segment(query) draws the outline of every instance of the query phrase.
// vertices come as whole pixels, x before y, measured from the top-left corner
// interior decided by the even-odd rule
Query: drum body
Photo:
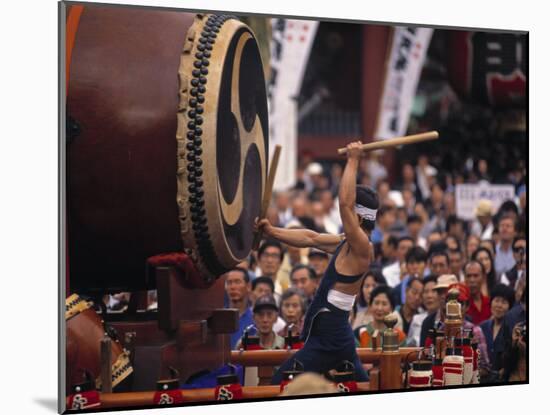
[[[100,342],[104,337],[105,330],[101,319],[92,307],[92,303],[84,301],[78,295],[74,294],[66,299],[66,331],[67,335],[66,388],[68,395],[72,386],[82,382],[86,370],[95,380],[95,387],[100,388]],[[112,383],[114,389],[133,372],[128,353],[124,351],[120,343],[116,338],[111,343]]]
[[[261,197],[266,177],[268,143],[267,102],[261,60],[255,38],[247,26],[233,17],[126,8],[85,6],[80,19],[71,56],[67,101],[67,178],[68,248],[71,291],[93,294],[154,288],[155,282],[146,276],[146,258],[163,253],[186,252],[191,256],[206,280],[210,282],[245,258],[251,250],[254,218],[259,215]]]

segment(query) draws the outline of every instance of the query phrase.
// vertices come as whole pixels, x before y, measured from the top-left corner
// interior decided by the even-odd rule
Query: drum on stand
[[[65,315],[67,339],[66,389],[68,395],[72,386],[82,382],[83,376],[87,371],[95,380],[95,385],[98,390],[101,386],[100,377],[101,368],[100,363],[100,341],[104,338],[106,329],[102,320],[93,308],[93,304],[80,298],[76,293],[66,299],[66,308]],[[129,376],[133,371],[128,352],[124,350],[118,339],[114,339],[111,343],[112,387],[115,388]]]
[[[67,99],[67,168],[68,248],[71,291],[96,295],[107,292],[144,290],[155,287],[155,281],[146,277],[145,266],[147,258],[164,253],[185,252],[194,260],[207,285],[248,256],[252,246],[254,218],[259,216],[262,195],[266,180],[268,147],[268,117],[265,78],[257,42],[251,30],[235,17],[128,8],[85,6],[75,36],[71,57]]]

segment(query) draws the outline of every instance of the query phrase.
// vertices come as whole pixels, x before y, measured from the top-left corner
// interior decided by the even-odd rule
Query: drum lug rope
[[[182,71],[180,66],[179,78],[180,86],[180,102],[178,112],[178,157],[187,161],[185,169],[180,163],[178,170],[178,185],[184,188],[187,182],[187,192],[181,192],[188,195],[178,198],[180,217],[181,230],[184,234],[192,231],[195,235],[197,256],[194,249],[186,248],[185,251],[200,268],[205,267],[207,271],[204,275],[206,284],[213,282],[215,276],[223,274],[226,270],[220,266],[211,241],[205,211],[202,160],[202,128],[205,99],[204,94],[207,88],[209,59],[218,33],[225,21],[236,17],[225,15],[209,15],[200,32],[200,38],[195,42],[200,21],[206,16],[197,14],[198,21],[189,29],[182,53],[184,55],[195,53],[192,59],[191,80],[187,79],[187,73]]]

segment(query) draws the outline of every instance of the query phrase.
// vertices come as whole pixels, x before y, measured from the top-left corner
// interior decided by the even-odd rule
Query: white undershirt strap
[[[330,289],[327,296],[327,301],[331,304],[340,309],[346,311],[351,311],[355,300],[356,295],[349,295],[333,289]]]

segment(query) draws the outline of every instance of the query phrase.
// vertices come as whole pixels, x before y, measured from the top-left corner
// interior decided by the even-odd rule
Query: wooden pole
[[[100,340],[100,363],[101,391],[104,393],[112,393],[112,355],[111,351],[112,343],[111,345],[112,340],[106,335],[104,338]]]
[[[396,352],[382,352],[380,360],[380,390],[395,390],[403,388],[402,387],[401,354],[400,353],[401,350]]]
[[[245,366],[277,366],[282,364],[296,352],[296,350],[252,350],[248,351],[234,350],[231,354],[230,362],[234,364],[239,364]],[[371,363],[380,362],[385,354],[380,350],[373,351],[369,348],[357,348],[357,353],[362,363]],[[391,353],[398,356],[399,359],[404,361],[406,360],[411,361],[415,359],[414,355],[408,356],[412,351],[417,352],[423,349],[418,347],[402,347],[397,351]]]
[[[439,135],[438,131],[431,131],[429,132],[423,133],[384,140],[381,140],[362,145],[362,150],[366,152],[381,149],[395,147],[400,145],[404,145],[433,140],[438,139]],[[338,148],[338,154],[344,154],[347,152],[347,148]]]
[[[260,217],[257,219],[260,220],[266,217],[268,208],[271,200],[272,193],[274,181],[279,159],[281,150],[281,145],[276,145],[272,159],[270,165],[268,177],[265,188],[262,201]],[[262,232],[260,231],[255,233],[252,247],[253,250],[257,250],[262,237]]]

